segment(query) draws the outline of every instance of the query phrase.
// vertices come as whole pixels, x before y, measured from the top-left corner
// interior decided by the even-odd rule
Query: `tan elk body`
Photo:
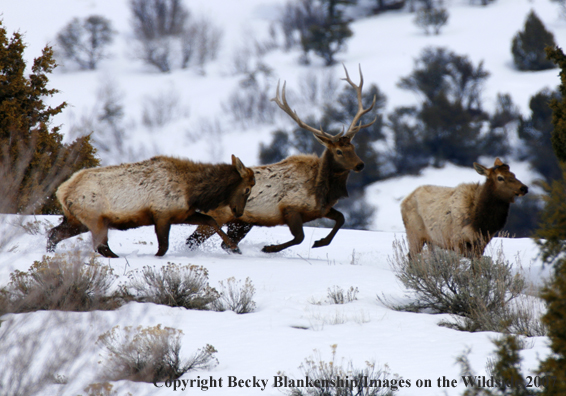
[[[486,180],[483,184],[477,183],[461,184],[454,188],[428,185],[419,187],[401,202],[401,213],[406,230],[409,247],[409,255],[421,252],[425,244],[452,250],[471,256],[480,256],[493,236],[505,226],[510,204],[514,202],[515,197],[525,195],[529,189],[516,178],[507,165],[496,158],[493,168],[487,168],[474,162],[474,167],[478,173],[485,176]]]
[[[356,154],[355,149],[351,142],[355,135],[360,129],[370,126],[374,121],[365,125],[358,124],[361,117],[373,108],[376,98],[368,109],[363,109],[362,96],[363,77],[360,70],[360,82],[359,87],[351,81],[346,70],[346,81],[356,90],[358,101],[358,110],[348,130],[334,136],[305,124],[287,104],[284,85],[280,98],[278,85],[276,97],[272,100],[296,122],[300,127],[310,131],[318,141],[326,147],[321,157],[314,155],[294,155],[274,164],[252,167],[256,180],[256,184],[249,198],[244,214],[238,220],[223,207],[206,213],[215,219],[219,225],[228,224],[228,236],[238,243],[250,230],[253,226],[265,226],[288,225],[294,238],[284,244],[264,246],[263,252],[277,252],[302,242],[304,238],[303,223],[324,217],[334,220],[335,224],[328,236],[316,242],[313,247],[327,246],[344,223],[344,215],[332,207],[340,198],[349,196],[345,185],[350,171],[361,171],[365,165]],[[201,226],[188,238],[187,244],[192,247],[197,246],[213,234],[213,230]]]
[[[49,231],[48,250],[52,251],[59,241],[87,231],[91,231],[95,250],[107,257],[117,257],[108,247],[108,229],[113,228],[122,230],[154,224],[159,246],[158,256],[164,255],[168,248],[168,238],[171,224],[205,224],[212,227],[233,251],[237,251],[237,247],[220,229],[213,219],[197,211],[203,212],[224,206],[236,217],[242,214],[251,189],[255,182],[253,172],[244,166],[238,158],[232,156],[232,165],[224,164],[204,164],[177,158],[159,156],[145,161],[114,166],[87,169],[77,172],[59,187],[56,194],[64,213],[63,223]]]

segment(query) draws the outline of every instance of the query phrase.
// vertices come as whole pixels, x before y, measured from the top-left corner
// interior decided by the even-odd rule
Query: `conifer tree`
[[[553,264],[554,271],[553,277],[546,287],[542,295],[547,305],[547,311],[543,319],[548,329],[552,354],[541,364],[540,371],[549,378],[553,378],[552,385],[544,389],[543,395],[547,396],[562,395],[566,394],[566,258],[564,254],[566,250],[566,125],[566,57],[560,48],[547,48],[548,58],[554,61],[561,69],[560,75],[561,83],[559,89],[562,95],[560,100],[554,99],[550,105],[553,111],[553,120],[554,130],[552,134],[552,143],[556,154],[561,163],[562,171],[562,178],[553,182],[548,195],[546,205],[543,211],[541,226],[537,233],[537,241],[541,248],[544,261]]]
[[[546,58],[545,51],[545,47],[549,46],[554,48],[555,44],[554,35],[546,29],[543,23],[532,10],[527,17],[523,31],[519,31],[512,40],[512,52],[514,63],[519,70],[527,70],[534,71],[555,68],[553,62]]]
[[[65,102],[55,107],[46,106],[44,99],[57,93],[57,89],[48,89],[48,75],[56,66],[51,48],[47,46],[42,50],[42,55],[34,60],[29,77],[25,76],[26,63],[23,57],[25,45],[20,34],[15,32],[10,40],[0,20],[0,109],[0,183],[4,194],[0,199],[0,213],[54,213],[59,209],[53,193],[60,183],[76,170],[97,165],[94,148],[90,144],[90,136],[81,137],[70,144],[64,144],[58,127],[50,127],[51,118],[62,111],[66,106]]]
[[[307,28],[301,32],[301,44],[306,55],[311,50],[317,55],[324,59],[326,66],[332,66],[335,62],[334,55],[344,49],[346,40],[351,37],[353,33],[349,26],[349,21],[344,17],[342,7],[355,4],[358,0],[319,0],[324,10],[324,16],[321,20],[312,22]]]

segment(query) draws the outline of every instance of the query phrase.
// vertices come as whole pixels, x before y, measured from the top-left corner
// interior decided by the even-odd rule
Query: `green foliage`
[[[566,164],[561,164],[562,176],[559,180],[554,180],[551,185],[545,184],[547,195],[543,197],[545,202],[545,206],[541,214],[541,219],[540,228],[536,231],[535,236],[538,244],[541,248],[543,261],[547,263],[553,262],[562,254],[566,251]]]
[[[468,385],[462,396],[533,396],[540,393],[532,388],[527,388],[525,382],[525,376],[522,372],[521,367],[521,358],[519,354],[522,349],[520,341],[516,336],[511,335],[507,335],[499,339],[493,341],[497,348],[495,360],[488,368],[489,379],[493,385],[489,387],[476,386]],[[468,384],[475,384],[476,376],[471,367],[466,352],[456,359],[461,368],[460,376],[467,379]]]
[[[544,70],[556,67],[545,55],[545,47],[549,47],[554,48],[556,45],[553,34],[547,30],[542,22],[532,10],[527,17],[523,31],[519,31],[514,37],[512,41],[512,46],[511,50],[516,67],[520,70],[527,71],[525,70],[533,71]]]
[[[552,110],[549,104],[560,101],[561,97],[557,92],[544,89],[531,97],[529,104],[532,116],[528,119],[521,119],[518,130],[519,138],[525,142],[526,156],[534,169],[541,174],[547,183],[560,178],[561,172],[558,160],[554,154],[551,139],[554,130]]]
[[[295,41],[292,36],[294,31],[298,31],[300,36],[300,44],[304,52],[303,61],[309,63],[308,55],[311,50],[323,59],[327,67],[335,63],[334,55],[344,49],[346,40],[354,35],[349,26],[349,21],[344,16],[344,7],[356,4],[358,0],[299,0],[294,3],[288,3],[285,12],[282,22],[284,33],[286,37],[286,46],[291,47]]]
[[[494,128],[484,133],[484,125],[489,119],[489,115],[483,111],[480,94],[484,83],[489,74],[483,67],[483,62],[475,67],[467,57],[458,55],[444,48],[430,48],[425,49],[415,63],[415,68],[409,76],[402,78],[398,85],[403,89],[410,90],[423,99],[421,105],[417,107],[397,108],[390,118],[396,144],[397,158],[393,161],[401,168],[413,172],[427,165],[431,161],[434,166],[441,167],[447,161],[467,167],[481,155],[502,155],[508,151],[505,136],[501,130]]]
[[[57,93],[56,89],[47,89],[48,75],[56,66],[51,47],[44,47],[41,56],[35,59],[29,77],[24,76],[26,65],[23,56],[25,46],[19,33],[14,33],[11,39],[7,38],[7,33],[0,23],[0,84],[3,88],[0,92],[0,146],[2,150],[0,164],[0,182],[8,193],[3,198],[0,208],[3,213],[27,212],[54,213],[59,210],[53,193],[58,185],[71,174],[80,169],[98,165],[94,149],[90,143],[90,136],[81,137],[69,144],[64,144],[58,127],[49,128],[51,118],[62,111],[66,106],[65,102],[53,108],[46,105],[42,100]]]
[[[554,386],[545,389],[542,395],[551,396],[566,395],[566,260],[564,256],[566,249],[566,127],[566,104],[563,100],[566,96],[566,57],[559,48],[547,50],[548,57],[558,64],[561,70],[560,74],[561,82],[559,89],[562,96],[560,100],[555,99],[550,103],[553,113],[552,122],[554,126],[554,131],[552,135],[552,144],[557,157],[561,161],[562,173],[562,178],[552,182],[542,216],[541,226],[537,233],[537,241],[541,249],[543,260],[547,263],[553,263],[554,269],[553,277],[547,284],[542,294],[547,306],[547,311],[542,321],[547,325],[552,353],[541,364],[539,371],[546,376],[551,376],[556,380]]]
[[[557,48],[547,48],[546,51],[548,57],[560,67],[560,78],[561,82],[559,89],[561,96],[553,98],[551,101],[550,106],[552,110],[552,123],[554,127],[551,133],[551,138],[552,146],[558,159],[563,162],[566,162],[566,57],[560,48],[556,47]]]
[[[415,20],[415,24],[419,27],[424,30],[427,35],[430,33],[429,29],[433,30],[434,34],[438,35],[442,27],[447,24],[449,16],[448,11],[444,8],[439,7],[435,7],[427,8],[425,7],[418,10]]]

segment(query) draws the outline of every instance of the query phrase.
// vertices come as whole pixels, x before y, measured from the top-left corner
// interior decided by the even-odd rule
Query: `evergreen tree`
[[[553,48],[556,46],[553,34],[547,30],[542,22],[532,10],[528,16],[523,31],[519,31],[512,40],[512,52],[514,63],[519,70],[526,70],[533,71],[549,69],[555,67],[552,61],[546,58],[545,47],[549,46]]]
[[[7,36],[7,32],[0,22],[0,98],[0,146],[2,150],[0,162],[0,183],[5,193],[0,202],[0,211],[6,213],[28,213],[32,211],[40,213],[55,213],[59,208],[53,193],[60,183],[76,170],[97,165],[98,161],[94,156],[95,151],[90,144],[90,136],[81,137],[70,144],[64,144],[58,127],[49,128],[51,117],[61,112],[67,103],[63,103],[53,108],[46,105],[43,101],[44,97],[52,96],[59,91],[47,88],[48,79],[47,75],[56,67],[51,47],[44,47],[41,56],[35,59],[29,77],[24,76],[26,64],[23,58],[25,46],[19,33],[14,33],[10,40]]]
[[[547,55],[561,68],[560,75],[561,83],[559,88],[561,95],[560,99],[556,98],[551,102],[554,130],[552,134],[552,143],[557,156],[561,163],[562,171],[562,178],[553,181],[542,216],[541,227],[537,233],[537,241],[541,248],[544,261],[553,264],[554,271],[553,277],[544,290],[542,295],[547,305],[547,311],[542,320],[547,325],[552,353],[541,365],[540,371],[543,375],[554,378],[553,385],[544,389],[543,395],[548,396],[566,395],[566,256],[566,202],[566,149],[566,90],[566,57],[560,48],[548,48]]]
[[[561,177],[561,170],[559,164],[552,147],[551,138],[554,128],[552,121],[552,110],[549,106],[552,100],[560,99],[560,95],[556,92],[545,89],[532,96],[529,103],[532,116],[528,119],[521,119],[518,130],[518,136],[525,142],[526,158],[530,162],[532,166],[544,179],[548,184]]]
[[[300,0],[294,7],[295,11],[294,24],[296,29],[298,29],[301,37],[301,44],[304,54],[304,62],[308,63],[308,55],[311,50],[323,59],[326,66],[331,66],[336,62],[334,56],[339,52],[343,50],[346,44],[346,40],[353,35],[352,31],[349,26],[350,22],[344,15],[343,7],[356,4],[358,0]],[[285,29],[289,30],[289,26]]]
[[[482,63],[475,67],[465,56],[460,56],[443,48],[427,48],[417,60],[412,74],[402,79],[399,84],[400,87],[417,93],[423,100],[419,108],[413,109],[409,108],[401,109],[393,115],[391,127],[401,127],[401,129],[393,129],[396,141],[406,145],[397,149],[411,148],[411,152],[420,144],[419,163],[427,164],[423,157],[432,159],[433,166],[441,167],[447,161],[467,167],[481,155],[495,154],[501,156],[509,150],[504,140],[495,129],[484,135],[482,130],[489,116],[482,108],[480,93],[483,85],[489,74],[483,67]],[[411,123],[407,117],[414,114],[414,118]],[[407,169],[414,169],[413,163]]]
[[[561,70],[560,75],[561,83],[559,87],[561,98],[553,98],[551,101],[550,106],[553,112],[552,121],[554,128],[551,134],[551,138],[552,146],[558,159],[563,162],[566,162],[566,104],[564,101],[566,97],[566,58],[560,48],[551,47],[546,49],[546,52],[549,59],[556,63]]]

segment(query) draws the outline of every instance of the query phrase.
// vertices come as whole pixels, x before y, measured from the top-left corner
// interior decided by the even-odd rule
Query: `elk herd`
[[[358,132],[374,123],[362,124],[360,118],[374,107],[376,99],[365,110],[362,103],[363,76],[360,69],[360,82],[357,86],[346,73],[344,80],[357,92],[358,110],[347,130],[333,135],[305,124],[287,102],[284,83],[281,91],[278,83],[274,102],[302,128],[310,132],[326,148],[321,155],[293,155],[277,163],[249,168],[232,154],[232,164],[206,164],[161,155],[144,161],[78,171],[58,188],[56,195],[63,209],[63,221],[48,232],[47,250],[52,252],[60,241],[90,230],[94,249],[103,256],[113,258],[118,257],[108,246],[108,230],[112,228],[122,230],[150,225],[154,226],[158,244],[157,256],[163,256],[168,249],[171,224],[192,224],[198,227],[187,240],[188,247],[194,249],[215,233],[222,238],[222,248],[239,254],[238,244],[254,226],[287,225],[294,238],[285,243],[264,246],[262,252],[277,252],[302,242],[304,238],[303,223],[326,217],[335,222],[330,234],[314,243],[313,248],[328,246],[345,221],[344,215],[333,207],[339,199],[348,196],[346,185],[349,173],[363,171],[364,163],[357,155],[352,141]],[[420,253],[425,245],[454,250],[468,256],[481,256],[488,242],[505,224],[511,202],[529,191],[498,157],[491,169],[474,162],[475,171],[487,178],[484,183],[461,184],[454,188],[435,186],[419,186],[401,202],[401,211],[409,248],[409,255]],[[227,225],[226,233],[220,228]]]

